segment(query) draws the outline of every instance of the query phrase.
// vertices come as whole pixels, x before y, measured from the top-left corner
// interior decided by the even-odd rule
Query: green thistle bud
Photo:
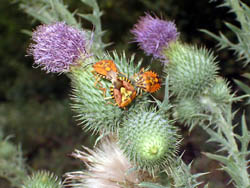
[[[116,128],[118,122],[122,113],[122,110],[116,106],[107,103],[110,101],[104,100],[105,96],[103,96],[103,92],[94,85],[96,80],[92,72],[93,69],[91,65],[86,67],[79,67],[72,69],[70,77],[71,77],[73,90],[72,98],[73,102],[72,107],[74,111],[78,114],[77,117],[80,123],[84,125],[84,129],[94,131],[94,132],[102,130],[103,131],[111,131]],[[105,89],[107,90],[106,94],[109,95],[109,86],[107,81],[101,80],[100,82]],[[93,62],[96,62],[96,60],[92,59]]]
[[[99,60],[97,60],[93,58],[87,58],[84,63],[80,63],[83,66],[73,67],[71,71],[70,77],[72,81],[73,92],[72,96],[73,104],[72,106],[74,111],[78,114],[77,117],[86,130],[91,130],[95,132],[100,132],[98,131],[106,132],[115,131],[119,126],[121,122],[123,117],[129,112],[114,105],[116,104],[113,99],[105,100],[105,96],[103,95],[103,91],[97,88],[99,86],[95,86],[96,79],[92,72],[93,70],[92,65]],[[120,57],[115,53],[113,53],[113,57],[107,53],[102,57],[98,57],[100,60],[105,59],[113,60],[120,71],[129,76],[133,76],[137,71],[138,73],[140,64],[135,67],[133,63],[134,57],[132,56],[130,60],[127,60],[125,54]],[[106,97],[110,97],[110,91],[111,82],[102,78],[100,81],[102,87],[106,89]],[[131,110],[135,107],[135,98],[128,108]]]
[[[182,98],[175,106],[175,111],[174,115],[177,120],[178,118],[178,121],[188,126],[190,126],[190,131],[192,130],[195,125],[200,124],[204,121],[204,111],[200,103],[196,99],[188,98]]]
[[[169,75],[170,83],[170,89],[173,93],[179,97],[184,97],[198,95],[204,91],[204,90],[212,85],[215,79],[217,72],[218,68],[214,58],[213,54],[209,52],[203,48],[199,49],[196,47],[183,44],[178,42],[174,43],[171,43],[169,48],[165,52],[166,57],[169,61],[169,65],[166,71]]]
[[[199,98],[193,99],[195,98],[186,98],[180,99],[176,105],[174,116],[183,124],[190,126],[190,132],[196,124],[203,124],[205,120],[210,120],[209,115],[213,110],[215,108],[219,106],[219,107],[226,108],[229,103],[233,101],[233,95],[230,94],[230,90],[227,83],[226,82],[223,78],[219,77],[217,77],[214,83],[211,87],[206,89]]]
[[[175,157],[178,146],[178,137],[176,128],[170,125],[168,120],[164,119],[164,117],[158,113],[154,111],[149,112],[143,111],[141,112],[131,113],[130,117],[124,122],[124,127],[120,129],[119,139],[119,143],[124,152],[128,157],[132,161],[141,169],[146,170],[151,173],[166,166]]]
[[[219,105],[225,106],[226,105],[232,102],[233,98],[233,95],[230,94],[230,88],[228,87],[228,83],[222,78],[221,77],[217,77],[215,82],[211,88],[207,91],[207,95],[209,95],[212,100]]]
[[[50,173],[45,171],[42,171],[35,173],[27,178],[26,179],[24,182],[24,185],[23,183],[22,188],[61,188],[63,187],[61,182],[57,177]]]

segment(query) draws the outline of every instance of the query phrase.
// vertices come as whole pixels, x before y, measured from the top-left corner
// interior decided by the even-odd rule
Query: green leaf
[[[24,29],[22,30],[21,31],[21,32],[27,35],[32,36],[32,31]]]
[[[207,141],[212,142],[219,142],[223,146],[228,149],[231,148],[231,144],[230,146],[229,144],[225,138],[221,133],[213,131],[212,129],[208,128],[207,127],[206,132],[211,136],[210,139]]]
[[[240,33],[243,31],[239,28],[230,23],[226,22],[225,21],[225,25],[235,33],[235,34]]]
[[[228,158],[220,155],[209,153],[205,152],[204,154],[208,157],[212,159],[216,160],[226,165],[227,164],[230,162]]]
[[[98,18],[92,14],[78,14],[79,16],[91,22],[92,23],[96,23],[98,20]]]
[[[162,103],[161,109],[162,107],[164,111],[164,107],[167,107],[169,104],[169,76],[166,76],[165,79],[165,86],[164,99]]]
[[[57,0],[50,0],[51,6],[53,10],[57,13],[60,18],[61,19],[67,23],[68,24],[74,26],[78,26],[76,27],[80,28],[80,26],[77,22],[73,15],[67,8],[64,4]]]
[[[218,35],[216,35],[210,32],[205,30],[200,30],[203,32],[207,34],[212,37],[218,41],[218,46],[221,48],[219,49],[228,48],[234,51],[237,55],[237,61],[242,61],[244,67],[250,63],[250,55],[249,51],[250,47],[250,39],[249,35],[250,31],[250,23],[249,25],[250,17],[250,8],[239,0],[231,1],[233,0],[224,0],[219,7],[228,7],[230,12],[234,13],[236,15],[235,20],[238,21],[240,26],[238,27],[230,23],[226,22],[225,23],[226,26],[232,31],[233,31],[238,40],[236,43],[232,43],[225,35],[221,33]]]
[[[250,80],[250,73],[244,73],[242,76]]]
[[[244,155],[244,152],[246,156],[247,155],[249,142],[250,142],[250,132],[247,127],[245,116],[243,113],[242,117],[241,126],[242,131],[242,135],[241,137],[239,136],[236,137],[240,140],[241,144],[241,151]]]
[[[200,31],[206,33],[207,34],[221,43],[223,43],[222,40],[223,39],[209,31],[204,29],[200,29]],[[222,45],[225,47],[227,46]],[[226,43],[225,40],[224,42]]]
[[[247,16],[249,20],[250,18],[250,7],[247,6],[247,5],[242,2],[241,1],[241,5],[243,9],[246,16],[246,18]]]
[[[88,5],[93,8],[97,8],[98,6],[96,0],[81,0],[81,2]]]
[[[245,93],[250,94],[250,87],[242,82],[238,80],[234,79],[234,83],[235,81],[236,83]]]
[[[99,9],[98,5],[96,1],[97,0],[80,0],[85,4],[86,4],[92,8],[93,10],[91,14],[77,14],[81,17],[92,23],[94,27],[94,37],[95,35],[93,42],[92,48],[94,52],[95,50],[96,54],[103,53],[104,49],[112,43],[103,43],[102,38],[103,34],[104,36],[104,31],[102,31],[101,20],[102,19],[100,19],[103,14]]]

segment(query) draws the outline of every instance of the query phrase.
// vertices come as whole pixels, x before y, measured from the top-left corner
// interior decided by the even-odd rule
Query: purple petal
[[[69,26],[61,22],[56,22],[58,23],[47,25],[41,25],[37,27],[32,36],[33,44],[32,42],[28,50],[28,55],[33,55],[34,59],[34,64],[40,67],[48,73],[50,72],[57,73],[69,71],[70,66],[78,64],[76,61],[82,54],[87,55],[86,48],[86,37],[84,32]]]
[[[165,57],[161,54],[163,49],[168,47],[169,43],[176,40],[179,34],[178,33],[175,25],[173,22],[162,20],[157,17],[152,17],[151,15],[147,14],[146,15],[146,16],[140,18],[137,24],[135,24],[133,29],[131,31],[135,38],[135,42],[138,42],[141,49],[148,55],[153,55],[154,58],[163,59]]]

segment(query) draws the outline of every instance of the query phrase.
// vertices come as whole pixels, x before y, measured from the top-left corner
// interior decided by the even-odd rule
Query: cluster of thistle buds
[[[72,107],[85,129],[99,133],[117,133],[115,140],[115,151],[121,149],[123,153],[119,157],[124,154],[133,165],[152,174],[159,170],[171,165],[176,158],[180,139],[177,129],[168,118],[167,112],[161,113],[163,108],[151,107],[148,98],[141,97],[139,104],[136,97],[142,94],[142,92],[153,93],[160,89],[162,80],[157,73],[140,67],[136,67],[133,56],[128,60],[124,54],[120,56],[115,52],[111,55],[103,50],[102,54],[95,52],[94,42],[88,39],[87,32],[72,27],[60,22],[53,24],[39,26],[33,33],[32,38],[33,42],[27,52],[34,57],[35,65],[40,67],[48,73],[67,73],[72,83]],[[213,54],[203,48],[199,49],[195,46],[184,44],[177,39],[179,35],[174,23],[146,14],[134,27],[132,31],[139,46],[145,53],[162,62],[163,70],[169,77],[169,90],[174,98],[173,110],[177,120],[190,124],[201,122],[200,116],[194,118],[196,114],[201,114],[209,108],[204,109],[201,103],[206,99],[229,102],[231,99],[226,82],[217,76],[218,67]],[[83,174],[82,178],[94,178],[96,172],[100,172],[100,163],[104,166],[107,160],[94,153],[101,153],[109,158],[110,154],[105,152],[112,149],[106,147],[104,142],[103,149],[91,152],[97,162],[85,153],[80,153],[77,158],[83,159],[88,158],[93,164],[89,165],[94,175],[88,177]],[[115,105],[107,105],[107,98],[115,100]],[[110,89],[110,97],[106,97],[106,88]],[[72,174],[71,180],[78,178],[78,174]],[[218,97],[218,88],[224,88]],[[168,101],[168,94],[166,92],[164,100]],[[129,105],[129,110],[123,110]],[[109,176],[106,182],[111,182]],[[163,100],[162,104],[167,104]],[[118,142],[119,149],[116,148]],[[104,174],[110,169],[107,169]]]
[[[115,61],[109,60],[102,60],[98,62],[97,62],[93,65],[93,69],[95,69],[91,72],[96,76],[95,88],[96,87],[98,83],[100,85],[99,89],[103,91],[105,97],[106,95],[106,88],[103,88],[101,83],[99,82],[100,78],[104,78],[110,81],[111,81],[112,85],[110,88],[111,96],[115,101],[115,105],[117,105],[121,108],[124,108],[132,102],[137,95],[142,93],[142,91],[148,92],[151,93],[155,92],[159,90],[161,86],[161,80],[158,75],[158,74],[152,71],[145,71],[143,67],[138,74],[137,72],[132,78],[133,82],[131,82],[131,78],[127,78],[129,77],[124,73],[120,72],[114,62]]]

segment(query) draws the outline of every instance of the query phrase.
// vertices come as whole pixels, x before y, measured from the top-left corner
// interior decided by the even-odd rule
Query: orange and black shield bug
[[[99,83],[100,78],[104,78],[111,81],[112,82],[112,86],[110,87],[111,95],[111,99],[112,97],[115,101],[115,105],[117,105],[121,108],[124,108],[130,104],[136,96],[137,94],[135,89],[131,82],[127,77],[118,75],[125,75],[119,71],[115,64],[112,60],[102,60],[93,64],[93,69],[95,69],[91,72],[96,76],[95,88],[96,87],[98,83],[101,87],[97,88],[102,90],[105,97],[106,95],[106,89],[102,87],[102,86],[100,82]]]
[[[158,75],[158,74],[152,71],[145,71],[144,68],[142,68],[139,73],[135,74],[134,78],[136,87],[138,87],[140,89],[145,91],[146,92],[153,93],[157,91],[161,88],[161,80]]]
[[[102,84],[98,81],[102,78],[104,78],[110,80],[111,82],[115,81],[118,74],[118,69],[115,64],[114,61],[110,60],[102,60],[98,62],[97,62],[92,66],[94,70],[92,72],[95,76],[96,77],[96,81],[94,85],[96,87],[98,83],[101,86],[97,88],[103,91],[104,97],[106,94],[106,89],[102,87]]]
[[[93,66],[94,72],[106,79],[111,80],[112,78],[113,77],[109,74],[116,73],[118,72],[118,69],[115,64],[114,61],[110,60],[102,60],[98,62],[96,62]]]
[[[121,108],[125,108],[127,106],[133,101],[137,94],[135,89],[131,83],[131,81],[126,77],[118,77],[117,81],[119,82],[119,87],[118,84],[111,87],[110,88],[112,98],[115,100],[115,105],[117,105]]]

